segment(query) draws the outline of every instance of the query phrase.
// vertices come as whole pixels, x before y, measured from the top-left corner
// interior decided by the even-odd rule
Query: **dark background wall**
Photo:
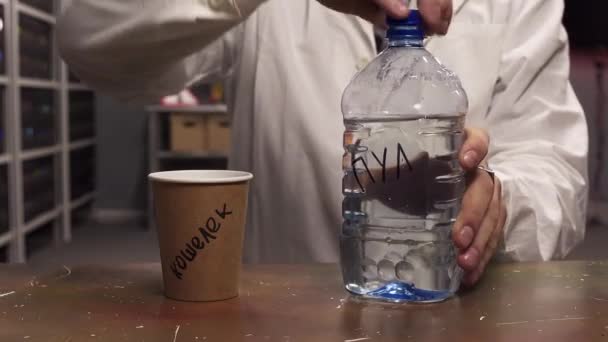
[[[602,0],[566,0],[566,11],[564,19],[564,23],[569,31],[571,41],[573,45],[579,48],[591,48],[603,45],[604,47],[608,46],[608,22],[606,19],[606,13],[608,13],[608,1]]]
[[[97,158],[97,180],[98,196],[95,204],[96,208],[115,210],[143,210],[145,206],[147,164],[146,134],[146,114],[142,108],[129,107],[104,96],[97,96],[97,132],[98,137]]]

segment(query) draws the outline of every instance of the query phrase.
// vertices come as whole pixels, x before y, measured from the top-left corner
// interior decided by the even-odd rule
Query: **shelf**
[[[13,235],[11,231],[9,230],[10,231],[1,235],[0,236],[0,247],[2,247],[10,243],[12,239]]]
[[[159,106],[161,105],[147,107],[146,110],[150,112],[163,113],[181,113],[204,114],[223,114],[227,113],[227,106],[223,104],[212,104],[208,105],[204,105],[183,107],[179,107]]]
[[[57,145],[53,145],[53,146],[29,150],[22,152],[21,157],[22,160],[31,160],[40,158],[53,155],[57,153],[61,150],[61,146]]]
[[[34,7],[25,4],[21,2],[17,4],[18,11],[23,14],[25,14],[37,19],[41,20],[53,25],[56,24],[56,18],[52,15]]]
[[[68,87],[70,91],[92,91],[92,89],[86,85],[84,84],[74,83],[70,83]]]
[[[55,13],[55,7],[63,8],[60,6],[56,6],[55,2],[62,2],[62,0],[18,0],[19,2],[20,3],[44,12],[45,13],[52,15]]]
[[[94,200],[95,196],[95,192],[93,192],[88,194],[84,195],[77,199],[72,201],[70,205],[71,210],[75,210],[81,207]]]
[[[61,213],[61,206],[59,206],[54,209],[40,215],[30,221],[24,225],[22,234],[28,234],[40,227],[52,221],[58,217]]]
[[[75,141],[70,143],[70,150],[75,150],[93,146],[96,144],[96,138],[89,138],[87,139],[83,139]]]
[[[58,54],[56,33],[59,14],[69,0],[0,0],[0,19],[4,19],[5,27],[0,30],[0,262],[25,262],[33,249],[45,248],[52,245],[54,241],[69,241],[73,231],[75,214],[88,208],[95,197],[95,158],[96,154],[95,111],[95,91],[70,74],[68,65],[63,62]],[[83,163],[72,166],[72,161],[83,159]]]
[[[46,80],[42,79],[28,78],[20,77],[17,82],[20,87],[27,88],[36,88],[54,90],[60,88],[60,83],[56,81]]]
[[[11,156],[6,154],[2,154],[4,155],[0,155],[0,165],[8,164],[11,160]]]
[[[227,154],[220,152],[186,152],[164,151],[158,151],[158,158],[163,159],[222,159],[227,158]]]

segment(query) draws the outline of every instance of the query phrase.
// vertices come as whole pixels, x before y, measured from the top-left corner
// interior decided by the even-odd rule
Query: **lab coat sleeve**
[[[238,33],[242,28],[241,23],[265,0],[77,0],[68,6],[58,21],[57,34],[61,54],[73,72],[85,82],[99,90],[127,102],[142,103],[156,102],[160,97],[178,92],[191,83],[204,77],[222,76],[229,72],[235,55]]]
[[[561,23],[564,5],[562,1],[530,0],[513,1],[499,74],[491,109],[488,114],[488,130],[492,140],[489,163],[503,184],[503,200],[509,213],[505,229],[503,256],[519,261],[546,260],[564,257],[579,242],[584,238],[587,197],[587,169],[588,135],[585,116],[569,82],[569,53],[567,35]]]

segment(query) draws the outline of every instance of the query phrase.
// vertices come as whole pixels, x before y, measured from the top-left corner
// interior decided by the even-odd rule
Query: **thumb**
[[[361,2],[356,6],[354,10],[354,14],[381,28],[387,28],[386,21],[386,13],[378,7],[373,3],[365,1],[366,2]]]
[[[357,9],[358,13],[356,14],[381,28],[387,28],[386,21],[386,17],[389,16],[395,18],[406,18],[410,11],[403,0],[374,0],[372,1],[358,1]]]
[[[377,7],[384,11],[388,16],[396,18],[404,18],[408,16],[409,10],[406,4],[406,1],[402,0],[374,0]]]
[[[453,5],[452,0],[419,0],[418,7],[423,17],[429,33],[436,34],[445,35],[447,32],[451,22],[453,14]]]
[[[488,135],[484,130],[477,128],[467,128],[465,131],[465,141],[460,152],[459,159],[461,164],[465,170],[471,170],[477,167],[487,155],[489,147],[490,139]]]

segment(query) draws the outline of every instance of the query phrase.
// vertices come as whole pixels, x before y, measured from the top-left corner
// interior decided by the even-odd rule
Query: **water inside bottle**
[[[464,114],[460,116],[422,116],[402,115],[391,118],[367,120],[363,114],[360,119],[352,118],[345,121],[346,130],[344,135],[343,222],[341,241],[341,259],[345,284],[348,291],[366,297],[397,302],[436,302],[448,298],[457,290],[462,273],[456,262],[456,249],[452,242],[451,233],[465,187],[464,173],[458,161],[458,152],[464,138]]]

